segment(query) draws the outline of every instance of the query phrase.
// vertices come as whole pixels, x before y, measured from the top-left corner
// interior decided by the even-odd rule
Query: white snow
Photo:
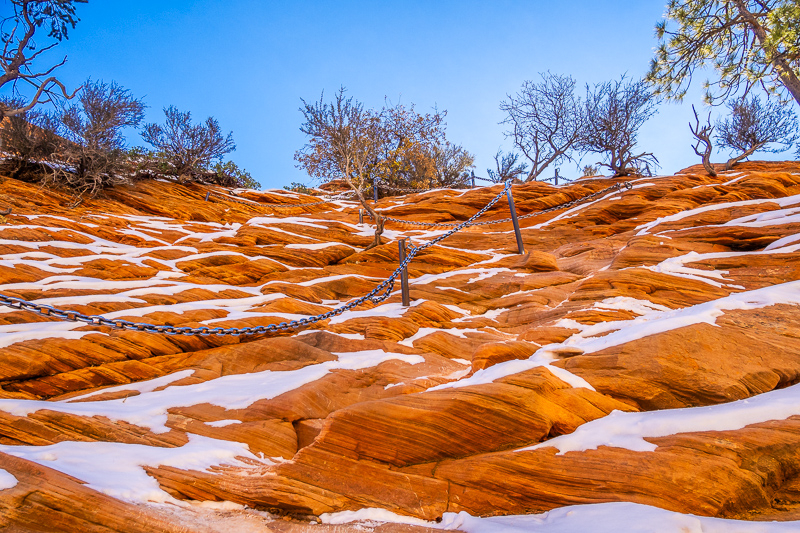
[[[788,196],[790,197],[749,200],[736,202],[730,202],[708,205],[680,212],[664,217],[660,217],[653,221],[637,227],[638,231],[637,236],[648,235],[652,229],[664,223],[677,221],[689,217],[709,211],[767,203],[774,203],[782,207],[786,207],[800,203],[800,195]]]
[[[194,370],[188,369],[175,372],[155,379],[105,388],[86,394],[64,400],[64,402],[73,402],[77,400],[83,400],[97,395],[121,391],[136,391],[140,393],[151,392],[158,388],[164,387],[174,382],[190,376],[194,374]]]
[[[697,407],[644,412],[627,412],[615,411],[604,417],[581,425],[573,433],[559,436],[536,445],[518,450],[523,451],[551,447],[557,447],[559,455],[572,451],[582,451],[594,449],[601,445],[643,452],[656,450],[657,445],[643,440],[648,437],[659,437],[689,432],[737,430],[749,425],[774,420],[782,420],[795,415],[800,415],[800,383],[787,388],[775,390],[738,401],[705,407]]]
[[[182,504],[160,488],[155,478],[148,476],[142,466],[169,466],[182,469],[203,471],[213,466],[225,464],[238,465],[243,464],[235,458],[243,457],[253,460],[260,460],[250,452],[246,444],[215,439],[189,434],[189,442],[183,446],[173,448],[106,442],[73,442],[67,441],[45,446],[16,446],[0,445],[0,451],[16,457],[20,457],[54,469],[86,482],[89,487],[116,498],[141,503],[152,502]]]
[[[7,471],[0,468],[0,490],[10,489],[17,485],[18,481],[16,477]]]
[[[144,390],[152,390],[138,395],[116,400],[75,402],[69,403],[30,400],[0,399],[0,410],[19,416],[24,416],[42,409],[88,417],[97,415],[149,428],[155,433],[167,433],[167,410],[172,407],[190,406],[202,403],[208,403],[228,409],[243,409],[261,399],[270,399],[321,378],[334,369],[346,369],[355,370],[377,366],[382,362],[394,359],[413,365],[424,361],[423,356],[386,352],[379,350],[335,353],[336,360],[306,366],[300,369],[288,371],[265,371],[247,374],[227,375],[201,383],[181,386],[172,386],[159,390],[145,382],[139,385]]]
[[[206,425],[213,427],[223,427],[236,424],[240,424],[243,423],[239,420],[231,419],[221,420],[215,421],[205,422]]]
[[[797,533],[800,529],[800,521],[776,522],[755,522],[703,517],[679,513],[641,504],[625,502],[604,503],[567,506],[539,514],[484,517],[473,516],[465,512],[455,513],[450,512],[444,513],[441,522],[429,522],[409,516],[399,515],[384,509],[368,508],[359,510],[324,514],[320,516],[322,522],[328,524],[343,524],[361,521],[368,525],[387,522],[416,525],[434,529],[457,530],[467,533],[791,533]]]

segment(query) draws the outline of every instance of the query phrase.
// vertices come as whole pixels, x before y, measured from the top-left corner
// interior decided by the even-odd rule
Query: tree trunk
[[[756,151],[765,145],[767,143],[760,143],[741,154],[728,160],[726,164],[726,170],[732,170],[734,164],[751,155]]]
[[[768,57],[773,67],[778,74],[780,80],[798,104],[800,106],[800,81],[787,60],[782,57]],[[740,14],[750,26],[759,42],[762,46],[767,37],[766,31],[756,18],[747,8],[743,0],[733,0]]]
[[[365,251],[373,248],[381,244],[381,240],[380,238],[384,230],[385,219],[374,210],[372,206],[370,206],[364,197],[361,190],[355,187],[352,187],[360,202],[364,208],[372,217],[375,222],[375,233],[373,242],[365,248]]]
[[[711,146],[709,144],[703,156],[702,161],[703,166],[709,176],[716,177],[717,173],[713,166],[710,162]]]

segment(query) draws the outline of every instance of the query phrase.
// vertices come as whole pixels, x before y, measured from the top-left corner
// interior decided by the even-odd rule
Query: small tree
[[[446,172],[444,166],[449,144],[445,138],[445,122],[446,112],[434,109],[432,113],[419,114],[412,103],[409,107],[399,104],[386,106],[379,112],[374,114],[380,117],[379,128],[375,130],[379,147],[374,166],[374,174],[388,184],[399,187],[426,187],[438,185],[439,174]]]
[[[299,129],[308,136],[308,142],[294,154],[299,167],[306,170],[310,176],[322,180],[343,179],[355,193],[364,209],[371,214],[376,223],[374,240],[366,249],[370,249],[380,244],[380,238],[384,228],[384,218],[365,200],[364,191],[369,185],[383,146],[384,134],[381,123],[382,115],[364,109],[361,103],[345,96],[346,89],[342,86],[335,96],[332,103],[324,102],[324,92],[318,102],[309,103],[304,100],[300,110],[305,120]]]
[[[163,109],[167,120],[163,126],[153,123],[146,124],[141,134],[144,141],[155,147],[172,167],[181,180],[194,179],[197,175],[207,171],[212,162],[235,150],[235,145],[231,132],[224,138],[218,123],[213,117],[208,117],[204,124],[192,124],[190,112],[180,112],[174,105]]]
[[[60,126],[57,118],[53,114],[33,109],[4,118],[0,126],[0,145],[2,149],[9,157],[8,164],[12,178],[19,179],[40,178],[46,163],[52,161],[54,155],[60,148],[64,141],[56,132]],[[19,109],[26,107],[25,101],[19,98],[2,98],[0,102],[0,110]]]
[[[702,158],[703,167],[710,176],[718,176],[710,161],[710,157],[713,149],[713,146],[710,137],[714,129],[710,121],[710,111],[705,125],[701,129],[699,118],[695,109],[694,105],[692,105],[695,121],[695,125],[689,124],[690,129],[697,142],[693,146],[695,153]],[[701,145],[704,146],[701,152]]]
[[[646,152],[635,153],[639,128],[656,112],[657,98],[648,89],[644,82],[627,82],[624,75],[619,81],[598,84],[593,90],[589,90],[585,107],[587,120],[578,144],[583,151],[604,154],[604,161],[597,164],[611,169],[615,176],[625,176],[634,173],[651,173],[651,165],[657,166],[658,161],[652,153]]]
[[[467,151],[462,146],[452,144],[447,140],[443,145],[437,144],[432,146],[430,155],[433,165],[433,178],[436,186],[441,187],[450,187],[464,184],[468,177],[468,170],[474,167],[474,156]]]
[[[500,109],[508,114],[503,123],[510,125],[511,129],[505,136],[513,138],[514,144],[531,163],[531,168],[525,181],[532,181],[543,172],[546,167],[565,159],[571,159],[570,152],[578,141],[585,125],[586,115],[579,99],[575,94],[575,80],[569,76],[554,75],[548,72],[540,74],[542,82],[525,81],[520,92],[500,104]]]
[[[1,117],[9,117],[29,111],[38,104],[52,102],[62,97],[69,99],[75,96],[77,90],[70,95],[63,84],[51,73],[66,62],[66,57],[60,62],[50,67],[34,68],[34,63],[41,55],[54,47],[62,40],[68,38],[68,30],[74,27],[79,20],[75,14],[75,3],[86,3],[87,0],[9,0],[10,4],[13,8],[13,15],[4,18],[0,24],[3,45],[0,60],[3,72],[0,76],[0,90],[10,83],[16,94],[19,90],[18,85],[33,87],[35,93],[28,101],[14,100],[17,105],[13,107],[4,106]],[[47,36],[55,41],[45,47],[38,47],[34,39],[35,33],[44,29],[49,29]]]
[[[725,170],[730,170],[734,164],[758,151],[775,153],[784,151],[790,148],[798,138],[798,121],[791,109],[774,100],[763,103],[757,96],[743,96],[726,104],[730,111],[730,116],[717,122],[718,131],[716,138],[721,146],[733,150],[736,155],[727,161]],[[768,144],[779,144],[774,148],[768,148]]]
[[[211,176],[210,181],[226,187],[234,187],[252,189],[259,189],[262,185],[252,177],[249,172],[239,167],[232,161],[227,161],[223,164],[220,160],[210,167]]]
[[[487,169],[487,173],[490,179],[496,183],[502,183],[509,179],[518,179],[518,177],[525,174],[527,170],[527,163],[523,162],[518,162],[519,154],[512,152],[504,154],[502,150],[498,150],[494,157],[496,165],[496,169]]]
[[[598,175],[600,171],[600,167],[597,165],[593,165],[585,165],[582,170],[582,177],[592,177]]]
[[[80,91],[77,104],[72,104],[61,113],[60,118],[63,127],[59,131],[68,142],[62,142],[56,157],[64,164],[52,166],[52,178],[83,194],[94,195],[107,186],[127,181],[126,170],[127,156],[122,128],[139,126],[143,117],[145,106],[141,100],[133,97],[131,93],[114,82],[110,84],[88,80]]]

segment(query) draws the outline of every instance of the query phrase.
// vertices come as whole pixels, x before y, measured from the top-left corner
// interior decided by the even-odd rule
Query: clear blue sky
[[[295,168],[293,153],[302,146],[300,98],[317,99],[323,89],[330,96],[341,85],[368,107],[381,107],[385,97],[426,110],[434,106],[447,110],[448,138],[476,154],[477,174],[483,176],[498,148],[511,149],[511,142],[504,137],[499,101],[544,70],[571,75],[582,85],[616,78],[624,73],[637,78],[645,73],[656,41],[652,29],[663,13],[665,0],[626,1],[586,0],[559,2],[536,0],[424,0],[387,2],[349,1],[204,0],[186,1],[140,0],[94,0],[77,6],[81,22],[49,57],[66,54],[69,62],[57,72],[73,88],[88,77],[117,82],[147,103],[146,122],[163,121],[163,107],[173,104],[199,120],[213,114],[225,131],[233,131],[238,150],[230,156],[266,188],[278,188],[293,181],[310,182],[307,174]],[[699,162],[690,146],[690,103],[700,103],[699,83],[683,105],[668,104],[642,129],[640,147],[657,155],[666,174]],[[560,174],[574,177],[579,173],[574,163],[564,163]],[[131,145],[143,144],[136,132],[127,136]],[[594,163],[598,158],[590,154],[583,162]]]

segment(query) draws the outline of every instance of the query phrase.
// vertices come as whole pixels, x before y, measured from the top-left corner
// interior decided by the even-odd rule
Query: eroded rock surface
[[[7,528],[33,528],[39,512],[54,513],[74,530],[117,531],[135,512],[150,513],[147,501],[180,506],[182,501],[227,502],[297,518],[374,507],[429,520],[463,510],[475,515],[521,514],[586,503],[628,501],[704,516],[796,520],[800,506],[800,327],[800,165],[793,163],[745,163],[712,179],[695,166],[675,176],[630,179],[631,189],[612,190],[568,209],[534,213],[602,190],[621,181],[594,177],[561,187],[538,183],[513,186],[521,223],[526,253],[519,256],[509,222],[467,228],[419,254],[409,266],[411,307],[402,307],[399,293],[301,329],[270,336],[167,336],[70,322],[7,307],[0,307],[0,467],[18,477],[18,486],[0,491]],[[366,251],[373,229],[358,223],[358,205],[347,201],[304,207],[315,198],[286,192],[222,191],[205,202],[207,187],[144,181],[70,209],[67,196],[6,178],[2,185],[14,213],[0,223],[0,294],[89,315],[176,327],[241,328],[285,322],[325,313],[369,292],[397,268],[400,236],[418,246],[442,232],[389,221],[382,246]],[[420,222],[465,221],[502,190],[497,186],[470,190],[445,190],[379,200],[377,207],[390,216]],[[104,485],[91,459],[119,453],[119,476],[131,476],[130,491]],[[608,441],[559,450],[560,439],[596,427],[610,432]],[[178,531],[174,517],[159,511],[142,531]],[[484,216],[487,221],[509,216],[504,199]],[[623,422],[635,415],[644,433],[631,436]],[[776,403],[744,415],[745,401]]]

